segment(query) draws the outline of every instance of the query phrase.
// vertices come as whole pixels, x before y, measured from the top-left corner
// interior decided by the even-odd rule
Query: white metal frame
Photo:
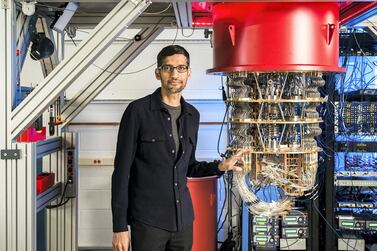
[[[176,19],[178,27],[181,28],[191,28],[193,19],[192,18],[191,1],[189,0],[185,0],[187,1],[174,1],[172,2]]]
[[[367,23],[367,26],[363,29],[367,32],[376,40],[377,40],[377,27],[372,23]]]
[[[88,40],[82,42],[75,55],[62,61],[52,72],[48,74],[54,67],[54,61],[44,72],[47,76],[21,104],[13,110],[17,78],[17,71],[15,62],[16,42],[16,8],[14,0],[0,0],[0,50],[4,52],[0,58],[0,134],[0,150],[20,150],[20,157],[16,159],[0,159],[0,213],[0,250],[15,251],[36,251],[36,212],[40,209],[42,204],[49,200],[48,196],[56,195],[60,188],[56,187],[47,194],[44,193],[42,201],[37,201],[36,190],[36,161],[38,154],[38,143],[15,143],[15,138],[37,118],[104,50],[107,46],[147,8],[150,2],[143,0],[122,0],[93,31]],[[53,251],[72,251],[77,250],[77,200],[75,199],[61,208],[50,210],[47,216],[47,230],[49,234],[47,238],[47,249]],[[56,174],[56,181],[64,183],[66,175],[64,156],[65,144],[62,149],[42,161],[49,163],[43,166]],[[71,147],[77,144],[76,134],[62,133],[63,141]],[[161,28],[152,30],[148,29],[148,42]],[[127,61],[131,60],[135,55],[129,51]],[[29,37],[23,43],[28,43]],[[42,26],[46,27],[44,22]]]
[[[176,21],[174,14],[169,15],[164,13],[160,15],[146,16],[141,16],[136,19],[129,27],[133,29],[142,28],[149,26],[154,25],[162,27],[175,27]],[[87,28],[91,29],[97,25],[103,18],[104,14],[100,13],[93,14],[87,13],[89,14],[81,14],[77,17],[75,16],[71,19],[70,23],[75,26],[82,28]]]
[[[121,0],[118,4],[98,25],[92,32],[88,39],[82,42],[75,53],[70,57],[63,60],[52,73],[47,76],[42,83],[37,86],[32,93],[28,95],[24,101],[11,113],[11,136],[14,140],[24,129],[31,125],[36,118],[45,111],[48,107],[63,91],[67,89],[82,72],[94,61],[115,38],[119,35],[148,7],[150,3],[143,0],[132,0],[134,1]]]
[[[11,1],[2,1],[0,7],[0,51],[2,51],[2,55],[0,58],[0,130],[1,134],[0,141],[0,149],[16,149],[10,137],[10,116],[13,103],[15,88],[11,88],[15,85],[15,48],[15,27],[16,21],[15,4]],[[0,159],[0,201],[3,201],[0,204],[0,250],[7,250],[11,251],[16,250],[17,236],[16,220],[17,218],[16,188],[17,175],[16,177],[17,160],[6,160]]]
[[[47,220],[46,224],[47,226],[46,231],[48,235],[46,239],[46,250],[51,251],[74,251],[78,249],[78,241],[77,237],[78,229],[78,205],[77,198],[71,200],[65,205],[55,209],[48,210],[46,216]],[[75,133],[66,132],[68,133],[62,133],[61,140],[62,138],[62,150],[43,158],[43,165],[44,169],[43,171],[56,173],[57,182],[61,182],[63,188],[66,181],[66,162],[65,157],[67,148],[75,148],[75,163],[77,168],[78,148],[78,135]],[[59,203],[60,197],[55,202],[55,204]]]
[[[20,54],[16,58],[16,60],[18,68],[16,72],[16,80],[18,81],[21,71],[25,61],[25,59],[28,53],[28,49],[30,44],[31,34],[29,30],[29,28],[34,26],[37,18],[34,16],[25,16],[21,11],[18,15],[17,20],[17,33],[15,33],[20,35],[17,39],[16,47]]]
[[[132,40],[123,47],[109,62],[104,68],[100,70],[92,80],[88,83],[70,100],[68,104],[63,107],[62,114],[63,127],[69,124],[108,84],[109,84],[117,77],[119,72],[121,72],[125,68],[163,31],[163,27],[145,27],[137,34],[141,36],[141,40],[138,41]]]
[[[42,68],[42,71],[45,78],[54,70],[59,63],[58,53],[57,49],[57,45],[55,48],[54,52],[50,57],[40,60]],[[46,18],[39,18],[36,24],[36,28],[38,32],[40,31],[45,33],[46,37],[50,39],[53,43],[55,45],[56,45],[53,33],[52,29],[50,27],[50,23],[47,22]]]

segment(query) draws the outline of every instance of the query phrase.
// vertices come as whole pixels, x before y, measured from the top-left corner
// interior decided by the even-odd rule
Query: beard
[[[181,92],[184,88],[182,84],[180,87],[168,87],[168,89],[169,93],[173,94]]]
[[[181,85],[175,86],[169,86],[169,84],[168,82],[165,86],[165,88],[170,94],[174,94],[182,92],[185,87],[185,83],[184,85],[182,81],[180,84]]]

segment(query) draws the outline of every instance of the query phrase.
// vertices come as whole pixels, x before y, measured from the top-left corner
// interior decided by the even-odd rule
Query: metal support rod
[[[143,29],[137,34],[141,36],[141,41],[132,40],[119,52],[113,58],[104,68],[100,70],[94,78],[88,83],[71,99],[67,105],[63,107],[62,112],[63,127],[69,124],[108,84],[109,84],[117,77],[119,72],[123,70],[161,33],[163,29],[162,27],[148,27]]]
[[[257,126],[258,133],[259,135],[260,141],[262,144],[263,149],[266,149],[263,137],[262,136],[260,128],[260,124],[255,125]]]
[[[289,73],[290,72],[287,72],[285,77],[283,83],[280,95],[279,94],[279,99],[281,99],[285,88]]]
[[[80,76],[83,71],[87,69],[92,62],[110,45],[112,41],[124,31],[151,3],[143,0],[132,0],[134,1],[121,0],[118,4],[101,22],[93,31],[87,40],[81,43],[76,52],[70,57],[62,61],[53,72],[46,77],[43,82],[39,84],[13,112],[11,116],[12,120],[12,124],[11,135],[12,139],[16,137],[26,128],[32,124],[35,119],[47,109],[50,104]]]
[[[17,55],[16,62],[17,67],[16,71],[16,81],[19,82],[20,76],[26,57],[28,53],[28,49],[30,45],[31,34],[30,30],[34,27],[35,27],[36,20],[36,16],[24,16],[20,10],[20,14],[18,15],[17,22],[17,28],[19,28],[19,30],[17,30],[17,36],[18,34],[16,46],[19,54]]]
[[[58,54],[58,52],[56,46],[55,47],[54,52],[51,56],[44,59],[40,60],[41,65],[43,74],[45,78],[54,70],[59,63]],[[36,25],[37,30],[42,32],[45,34],[46,38],[50,39],[53,43],[55,45],[56,45],[52,29],[51,29],[49,24],[46,19],[47,18],[39,18]]]
[[[368,26],[364,27],[364,31],[366,31],[376,42],[377,38],[377,28],[374,24],[374,23],[368,20],[367,25]]]
[[[135,20],[130,26],[130,28],[135,29],[145,28],[144,27],[158,24],[158,26],[163,27],[171,27],[175,25],[176,21],[174,14],[164,13],[163,14],[150,16],[142,15]],[[88,29],[92,29],[102,20],[106,13],[81,13],[72,17],[70,24],[77,27]]]
[[[14,99],[14,94],[16,82],[15,67],[15,52],[16,48],[15,31],[16,18],[15,11],[15,5],[13,1],[1,1],[0,10],[0,49],[1,53],[0,62],[0,133],[2,134],[0,138],[0,150],[10,150],[15,149],[9,137],[10,133],[10,115]],[[15,196],[14,198],[15,181],[16,177],[14,171],[16,166],[17,160],[8,160],[0,159],[0,246],[0,250],[4,250],[11,251],[15,250],[16,228],[13,224],[16,219]]]
[[[175,15],[177,22],[178,27],[181,28],[188,28],[192,27],[192,22],[193,22],[192,18],[191,1],[185,0],[184,1],[180,0],[181,1],[172,1],[172,3]]]
[[[328,157],[326,163],[327,163],[325,177],[325,188],[324,192],[325,198],[325,215],[327,223],[331,225],[331,227],[326,224],[326,232],[325,245],[326,251],[331,251],[336,249],[335,244],[335,234],[332,230],[336,228],[335,225],[335,212],[334,212],[336,204],[335,199],[334,174],[334,151],[330,150],[324,149],[327,153]],[[329,149],[334,149],[335,138],[334,133],[334,123],[329,123],[329,119],[333,121],[334,108],[333,104],[334,100],[335,78],[330,77],[326,84],[328,84],[326,88],[329,94],[326,110],[327,108],[326,116],[328,116],[327,121],[325,128],[326,136],[326,144]]]
[[[258,82],[257,73],[253,73],[255,81],[256,81],[257,89],[258,89],[259,99],[263,99],[262,93]]]
[[[309,218],[309,222],[310,230],[309,228],[310,236],[310,242],[308,246],[308,251],[318,251],[319,249],[319,240],[320,242],[319,235],[319,215],[315,208],[319,208],[318,204],[319,204],[317,199],[315,197],[314,199],[309,201],[307,204]]]
[[[283,129],[279,140],[279,144],[280,146],[284,135],[287,124],[284,124]]]
[[[367,18],[372,15],[373,15],[373,9],[374,11],[377,7],[377,2],[373,1],[371,2],[364,2],[360,3],[354,2],[340,11],[340,25],[353,25],[356,19],[358,23],[359,22],[363,21]],[[359,19],[363,17],[364,20]]]

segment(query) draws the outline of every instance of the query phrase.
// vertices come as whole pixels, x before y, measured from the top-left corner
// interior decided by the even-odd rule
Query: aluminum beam
[[[45,78],[54,70],[59,63],[57,47],[55,46],[54,52],[50,57],[40,60],[41,65],[43,74]],[[46,18],[40,18],[37,22],[36,27],[37,31],[39,32],[39,31],[44,33],[46,37],[52,41],[54,45],[56,45],[52,29],[51,30],[50,25],[47,21]]]
[[[30,45],[30,28],[34,27],[37,19],[35,16],[26,16],[22,14],[22,12],[21,11],[18,15],[17,20],[17,27],[19,30],[17,29],[17,34],[18,36],[16,46],[17,46],[17,50],[19,50],[19,54],[16,58],[17,71],[16,76],[17,81],[18,81],[25,61],[26,57],[28,54],[28,49]]]
[[[67,105],[63,107],[61,116],[63,123],[63,127],[69,124],[108,84],[109,84],[117,77],[119,72],[126,68],[156,37],[163,31],[163,27],[148,27],[141,30],[138,34],[143,38],[139,41],[133,40],[126,44],[126,46],[112,58],[108,64],[88,83],[71,99]]]
[[[15,5],[13,1],[0,1],[0,49],[1,53],[0,62],[0,134],[0,150],[11,150],[16,148],[11,142],[10,136],[10,117],[13,101],[14,103],[14,93],[16,81],[15,66],[15,53],[16,47],[15,32],[16,16]],[[16,220],[16,213],[15,183],[16,177],[14,172],[17,162],[16,160],[6,160],[0,159],[0,246],[0,250],[12,251],[16,249],[16,228],[13,224]]]
[[[376,42],[377,40],[377,26],[373,25],[373,23],[369,24],[364,28],[365,31],[369,33],[369,35],[371,35]]]
[[[36,205],[36,211],[37,213],[45,208],[50,202],[54,200],[59,196],[61,196],[62,190],[62,183],[60,182],[58,182],[51,187],[46,190],[39,195],[38,194]]]
[[[16,245],[18,246],[16,250],[37,251],[37,212],[36,188],[37,172],[36,165],[37,167],[36,158],[36,143],[25,143],[18,145],[24,154],[22,160],[18,161],[17,181],[17,189],[13,192],[17,199],[17,220],[15,223],[15,227],[17,230],[17,236]]]
[[[192,26],[192,16],[191,1],[187,0],[189,1],[174,1],[172,2],[175,15],[178,27],[181,28],[191,28]]]
[[[61,234],[65,232],[65,227],[62,220],[64,217],[65,209],[67,206],[67,210],[75,210],[75,208],[68,204],[63,208],[59,208],[46,211],[46,233],[48,233],[46,237],[46,250],[53,251],[62,250],[61,244],[64,240],[64,236],[65,235]],[[44,172],[51,172],[55,173],[56,182],[62,182],[63,185],[66,180],[66,173],[67,168],[65,167],[64,154],[65,139],[66,138],[62,137],[62,150],[51,154],[47,157],[44,157],[42,167]],[[58,198],[51,204],[57,204],[60,202],[60,198]],[[71,234],[66,235],[71,237]],[[68,232],[70,228],[67,227]],[[73,220],[68,218],[67,220]]]
[[[324,165],[326,166],[325,175],[325,179],[324,190],[322,196],[324,195],[324,199],[325,205],[324,204],[326,221],[324,233],[325,233],[325,244],[324,246],[326,251],[332,251],[336,249],[335,242],[336,244],[336,233],[334,233],[333,229],[336,228],[335,221],[336,197],[335,198],[336,192],[334,184],[334,176],[335,152],[330,149],[334,149],[335,138],[334,133],[334,124],[328,122],[325,127],[325,144],[330,147],[324,150],[327,156],[326,162]],[[335,77],[331,76],[326,82],[326,90],[328,94],[329,92],[328,99],[326,105],[326,119],[328,119],[324,121],[329,121],[329,119],[333,119],[334,110],[334,106],[332,105],[334,101]]]
[[[62,138],[60,137],[52,137],[48,139],[42,141],[36,142],[37,147],[36,156],[37,158],[41,158],[45,156],[58,151],[61,150],[62,146]]]
[[[105,49],[118,36],[150,5],[150,1],[140,0],[122,0],[98,25],[93,31],[87,40],[81,43],[75,54],[64,60],[56,67],[54,71],[45,78],[43,82],[39,84],[11,114],[12,123],[11,134],[12,139],[16,138],[24,129],[31,125],[36,118],[45,111],[52,102],[77,79],[82,72],[89,67],[89,66]]]
[[[357,3],[355,2],[346,7],[340,11],[340,19],[339,24],[343,26],[353,26],[375,15],[377,7],[377,2],[373,1],[374,2],[369,2]]]
[[[147,26],[156,25],[163,27],[175,27],[176,23],[175,15],[171,15],[161,16],[155,15],[157,16],[142,16],[137,18],[130,26],[130,28],[142,28]],[[96,26],[104,17],[107,13],[81,13],[73,17],[70,22],[73,26],[81,28],[92,28]]]
[[[46,250],[51,251],[78,251],[78,198],[73,198],[64,206],[46,211],[46,217],[47,220],[46,225],[46,232],[48,233],[46,237]],[[66,132],[68,133],[62,133],[62,150],[52,154],[47,158],[43,158],[43,165],[44,171],[50,172],[54,172],[56,177],[56,181],[63,183],[63,188],[67,180],[67,171],[65,157],[67,148],[74,148],[76,159],[78,158],[78,135],[75,133]],[[60,199],[59,197],[52,205],[59,203]]]
[[[0,124],[0,131],[2,134],[0,138],[0,149],[8,149],[7,146],[10,145],[11,141],[8,137],[10,131],[10,127],[8,118],[10,117],[12,103],[13,103],[12,96],[12,90],[15,84],[15,56],[13,52],[15,52],[15,35],[14,33],[16,20],[15,17],[15,5],[11,2],[7,2],[4,9],[1,5],[0,8],[0,51],[2,52],[2,56],[0,58],[0,103],[1,101],[0,110],[0,117],[1,115]]]

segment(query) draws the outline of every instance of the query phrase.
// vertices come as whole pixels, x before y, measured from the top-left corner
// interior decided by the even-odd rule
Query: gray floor
[[[93,247],[89,248],[80,248],[77,250],[82,251],[112,251],[112,249],[110,248],[100,248]]]

